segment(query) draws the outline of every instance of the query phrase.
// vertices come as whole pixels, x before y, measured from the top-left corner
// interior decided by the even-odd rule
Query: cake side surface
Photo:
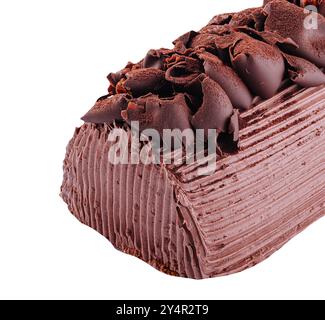
[[[324,215],[325,209],[325,86],[303,90],[293,85],[276,96],[240,115],[246,124],[240,131],[240,152],[217,161],[217,169],[214,175],[206,177],[197,175],[198,164],[180,166],[174,169],[194,209],[193,213],[203,235],[207,251],[203,271],[210,276],[229,274],[252,266],[265,259],[308,225]]]
[[[195,278],[202,278],[201,264],[198,259],[203,256],[202,240],[194,223],[188,207],[181,204],[184,198],[183,192],[176,185],[173,178],[164,166],[138,164],[118,165],[111,164],[108,159],[108,153],[112,144],[106,139],[112,127],[105,125],[94,125],[86,124],[77,129],[74,136],[68,146],[66,158],[64,162],[64,179],[61,189],[61,196],[68,205],[69,209],[78,220],[99,232],[111,242],[117,249],[140,258],[159,270],[171,275]]]
[[[217,170],[213,175],[197,177],[198,164],[186,165],[113,165],[108,162],[110,143],[106,140],[111,127],[104,125],[85,124],[77,130],[68,146],[64,167],[64,179],[61,190],[61,196],[68,204],[70,210],[80,221],[96,230],[110,240],[117,249],[136,256],[158,269],[168,274],[197,279],[226,275],[243,270],[254,265],[268,257],[299,232],[325,214],[325,87],[301,89],[297,86],[291,86],[272,98],[258,105],[241,115],[244,125],[240,131],[240,152],[222,158],[217,161]]]

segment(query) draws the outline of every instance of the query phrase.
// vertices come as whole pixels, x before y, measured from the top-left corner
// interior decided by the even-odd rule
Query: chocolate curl
[[[317,18],[317,29],[306,27],[306,19],[308,18],[308,14],[306,14],[304,9],[286,1],[275,0],[270,2],[264,7],[264,11],[267,16],[265,23],[265,31],[268,31],[276,33],[285,38],[291,38],[299,47],[297,48],[289,50],[287,53],[298,56],[310,61],[320,67],[325,67],[325,19],[322,15],[314,13]]]
[[[225,49],[228,48],[231,61],[233,66],[239,75],[254,94],[265,99],[271,98],[275,94],[276,94],[281,85],[285,70],[284,60],[281,53],[277,48],[258,40],[252,38],[245,34],[233,31],[228,34],[216,37],[216,46],[221,49]]]
[[[126,73],[130,71],[130,69],[128,70],[124,73],[123,70],[119,71],[115,73],[110,73],[107,77],[107,78],[109,81],[111,86],[115,88],[118,82],[122,80],[122,79],[125,75]]]
[[[150,68],[163,70],[164,68],[164,63],[165,57],[161,51],[159,50],[149,50],[145,58],[144,57],[143,66],[145,68]]]
[[[252,103],[253,98],[250,92],[247,87],[233,69],[226,65],[216,56],[208,52],[204,52],[197,55],[204,61],[203,65],[205,70],[205,74],[209,76],[213,80],[217,82],[227,94],[233,106],[241,110],[248,110]]]
[[[135,66],[136,65],[129,61],[125,68],[115,73],[110,73],[107,77],[107,78],[112,86],[115,87],[116,87],[117,83],[123,79],[124,77],[125,79],[126,74],[132,70]]]
[[[167,69],[165,77],[166,77],[166,80],[178,86],[183,87],[187,85],[201,74],[202,70],[202,66],[198,60],[190,57],[180,56],[175,55],[169,59],[167,63],[171,66]]]
[[[90,111],[87,112],[81,119],[86,122],[89,122],[97,124],[104,124],[102,123],[112,124],[115,120],[122,121],[123,119],[121,116],[121,111],[127,108],[128,102],[129,100],[129,96],[125,94],[118,94],[116,95],[107,97],[107,96],[99,99]]]
[[[132,71],[126,74],[126,79],[123,84],[124,88],[135,97],[143,95],[149,93],[156,93],[167,84],[165,78],[165,73],[160,70],[152,68],[148,68],[144,69],[140,69]]]
[[[184,92],[186,100],[189,106],[193,113],[197,112],[197,111],[200,107],[202,105],[203,97],[202,86],[202,82],[206,77],[205,73],[201,73],[195,78],[190,82],[185,85],[182,89]]]
[[[179,52],[184,53],[186,52],[189,47],[190,49],[190,44],[192,40],[198,33],[194,31],[189,31],[175,40],[174,39],[173,43],[175,46],[174,50]]]
[[[325,84],[325,75],[322,70],[321,70],[316,66],[310,62],[302,58],[297,57],[286,54],[283,54],[289,66],[288,74],[291,80],[301,86],[306,88],[313,87]]]
[[[208,137],[208,129],[216,129],[218,133],[224,132],[228,132],[229,121],[233,114],[233,107],[230,100],[227,95],[218,83],[207,77],[202,81],[203,101],[202,105],[193,117],[191,123],[195,129],[204,129],[206,138]]]
[[[191,114],[186,102],[183,94],[178,94],[170,99],[162,99],[154,95],[148,95],[134,100],[129,103],[127,109],[121,112],[123,119],[130,124],[133,121],[139,121],[139,128],[140,132],[146,129],[156,129],[162,137],[163,129],[179,129],[182,131],[191,128],[190,121]]]
[[[283,55],[289,67],[288,73],[291,80],[296,83],[306,88],[321,85],[325,83],[325,75],[317,66],[310,62],[302,58],[283,53]],[[266,31],[261,32],[245,27],[241,27],[237,29],[253,36],[258,37],[262,40],[272,45],[275,45],[282,49],[297,48],[299,47],[292,39],[288,38],[283,38],[279,35]]]

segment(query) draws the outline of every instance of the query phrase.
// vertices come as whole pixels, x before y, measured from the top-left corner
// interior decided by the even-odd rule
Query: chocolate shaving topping
[[[139,121],[141,131],[147,128],[157,129],[161,134],[163,129],[216,129],[220,133],[218,141],[229,143],[238,141],[239,137],[240,112],[247,110],[257,101],[270,98],[282,89],[284,83],[292,82],[304,87],[311,87],[325,84],[325,75],[321,68],[325,67],[325,17],[325,0],[297,1],[274,0],[265,2],[263,7],[248,9],[240,12],[217,15],[204,27],[199,32],[191,31],[174,40],[174,49],[165,49],[149,50],[144,59],[137,63],[128,63],[123,70],[107,75],[110,85],[108,90],[109,94],[99,99],[94,106],[82,119],[87,122],[111,124],[116,121],[130,124],[134,119]],[[320,14],[313,14],[317,19],[317,29],[306,27],[305,23],[311,13],[303,9],[311,4],[317,7]]]

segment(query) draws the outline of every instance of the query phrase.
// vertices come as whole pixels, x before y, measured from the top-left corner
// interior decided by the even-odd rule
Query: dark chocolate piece
[[[175,50],[181,52],[185,52],[189,46],[192,40],[198,33],[194,31],[189,31],[180,37],[176,39],[173,43],[175,46]]]
[[[253,98],[250,92],[244,83],[239,77],[233,69],[223,63],[221,59],[216,56],[208,52],[204,52],[199,54],[200,59],[204,61],[203,65],[204,65],[205,74],[218,83],[223,89],[227,94],[231,101],[234,107],[243,110],[247,110],[251,106]]]
[[[98,100],[92,109],[85,114],[81,119],[86,122],[90,122],[98,124],[103,123],[111,124],[116,120],[123,120],[121,116],[121,111],[125,109],[128,105],[129,97],[125,94],[116,94],[116,95],[105,97]]]
[[[149,51],[144,59],[143,66],[145,68],[151,68],[163,70],[164,66],[164,62],[165,58],[162,52],[158,50],[149,50]]]
[[[109,75],[107,77],[110,82],[111,85],[115,87],[116,87],[117,83],[123,79],[124,78],[125,78],[126,73],[130,72],[131,70],[134,65],[133,63],[128,63],[126,67],[123,69],[115,73],[109,73]]]
[[[220,85],[208,77],[206,77],[202,82],[203,99],[203,103],[197,112],[193,117],[191,123],[195,129],[205,129],[207,134],[207,129],[216,129],[218,133],[223,132],[228,132],[228,127],[230,118],[233,114],[233,107],[229,98]]]
[[[321,70],[316,66],[310,62],[302,58],[297,57],[286,54],[284,56],[286,60],[289,65],[289,71],[288,69],[289,75],[291,80],[296,83],[303,87],[313,87],[325,84],[325,75],[322,70]]]
[[[279,34],[267,31],[259,31],[248,27],[242,26],[244,27],[239,27],[235,30],[245,33],[254,38],[258,40],[263,41],[273,46],[276,46],[281,49],[288,50],[294,49],[298,48],[298,45],[290,38],[284,38],[281,36]]]
[[[166,79],[174,84],[178,86],[185,86],[196,78],[200,74],[202,73],[202,66],[199,60],[189,57],[174,55],[168,61],[170,66],[166,72]]]
[[[283,58],[280,51],[275,47],[263,42],[250,37],[245,34],[233,31],[233,32],[216,37],[216,46],[222,49],[228,49],[232,64],[240,76],[245,82],[252,92],[256,95],[266,99],[272,97],[277,92],[281,85],[285,70],[285,66]]]
[[[191,112],[187,105],[183,94],[179,94],[170,99],[162,99],[155,95],[150,95],[130,101],[126,110],[122,111],[122,117],[129,123],[132,121],[139,121],[139,127],[140,131],[147,129],[156,129],[161,134],[163,134],[163,129],[178,129],[183,130],[191,128],[190,121]]]
[[[123,87],[130,93],[134,96],[140,96],[149,93],[156,93],[166,85],[165,72],[157,69],[151,68],[146,68],[144,69],[140,69],[128,72],[126,75],[126,79],[124,83],[123,82]]]

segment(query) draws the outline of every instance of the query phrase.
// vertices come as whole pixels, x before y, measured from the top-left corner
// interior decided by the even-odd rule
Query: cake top
[[[263,7],[248,9],[240,12],[217,15],[199,32],[191,31],[175,40],[173,49],[149,50],[144,59],[137,63],[128,63],[125,68],[118,72],[108,74],[110,84],[107,95],[100,98],[93,107],[82,119],[86,122],[128,125],[133,121],[138,121],[140,131],[150,128],[160,132],[164,129],[215,129],[220,134],[228,135],[234,143],[238,140],[239,120],[240,112],[250,109],[253,105],[255,98],[269,99],[282,89],[284,83],[290,82],[306,88],[325,84],[325,76],[322,70],[325,66],[325,1],[293,1],[275,0],[265,2]]]

